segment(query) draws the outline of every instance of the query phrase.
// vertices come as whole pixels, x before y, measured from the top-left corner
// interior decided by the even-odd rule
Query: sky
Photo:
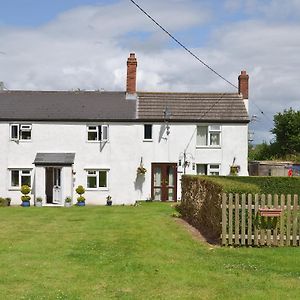
[[[143,14],[128,0],[0,0],[0,79],[8,90],[70,90],[74,89],[95,90],[125,90],[126,76],[126,61],[130,52],[135,52],[138,60],[137,86],[139,91],[189,92],[238,92],[234,88],[207,69],[173,41]],[[253,134],[254,143],[269,142],[275,139],[269,131],[273,126],[273,115],[291,107],[296,110],[300,110],[300,54],[300,0],[134,0],[146,11],[202,60],[235,85],[241,70],[246,70],[250,77],[249,98],[251,123],[250,130]]]

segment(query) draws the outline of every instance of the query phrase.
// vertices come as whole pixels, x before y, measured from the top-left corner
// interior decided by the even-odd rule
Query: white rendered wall
[[[0,148],[1,153],[0,158],[0,197],[12,197],[12,204],[20,204],[20,192],[9,190],[9,168],[29,168],[33,170],[35,197],[42,196],[45,200],[45,171],[43,167],[34,167],[33,162],[37,152],[75,152],[75,161],[73,167],[62,167],[63,199],[67,196],[72,196],[76,203],[76,194],[75,190],[78,185],[86,186],[86,169],[109,169],[109,185],[107,189],[99,191],[87,190],[85,194],[87,204],[105,204],[107,195],[111,195],[114,204],[128,204],[133,203],[137,200],[151,198],[151,162],[166,162],[177,163],[185,148],[189,145],[186,152],[190,155],[192,163],[213,164],[220,164],[220,175],[228,175],[230,166],[236,157],[235,163],[241,167],[239,175],[247,175],[248,129],[247,124],[222,124],[221,146],[216,148],[196,148],[196,124],[170,124],[170,133],[167,137],[164,124],[153,124],[153,141],[143,141],[144,129],[144,124],[122,123],[109,123],[109,142],[102,146],[99,142],[87,142],[87,123],[53,123],[33,122],[32,127],[32,140],[17,143],[9,140],[9,123],[0,123],[0,134],[2,141]],[[141,157],[147,171],[144,180],[136,176],[136,170],[140,163]],[[192,170],[192,164],[186,169],[187,173],[196,174],[196,170]],[[178,198],[180,198],[180,179],[181,173],[178,173]],[[177,171],[183,172],[180,166]]]

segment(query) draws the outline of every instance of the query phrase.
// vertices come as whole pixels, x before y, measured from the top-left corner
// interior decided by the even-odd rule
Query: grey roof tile
[[[75,153],[37,153],[35,159],[33,163],[36,165],[51,165],[55,166],[68,165],[72,165],[74,162],[75,157]]]

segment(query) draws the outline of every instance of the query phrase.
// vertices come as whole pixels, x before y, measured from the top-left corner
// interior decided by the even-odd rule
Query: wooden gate
[[[300,224],[300,220],[298,199],[298,195],[273,195],[232,194],[222,194],[222,236],[221,234],[222,245],[249,246],[299,246]]]

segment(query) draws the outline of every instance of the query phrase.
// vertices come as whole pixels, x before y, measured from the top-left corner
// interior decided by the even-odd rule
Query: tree
[[[278,156],[295,155],[300,153],[300,111],[296,111],[291,108],[288,110],[286,110],[282,113],[277,113],[274,117],[274,127],[271,131],[275,136],[275,142],[271,146],[277,153]]]

